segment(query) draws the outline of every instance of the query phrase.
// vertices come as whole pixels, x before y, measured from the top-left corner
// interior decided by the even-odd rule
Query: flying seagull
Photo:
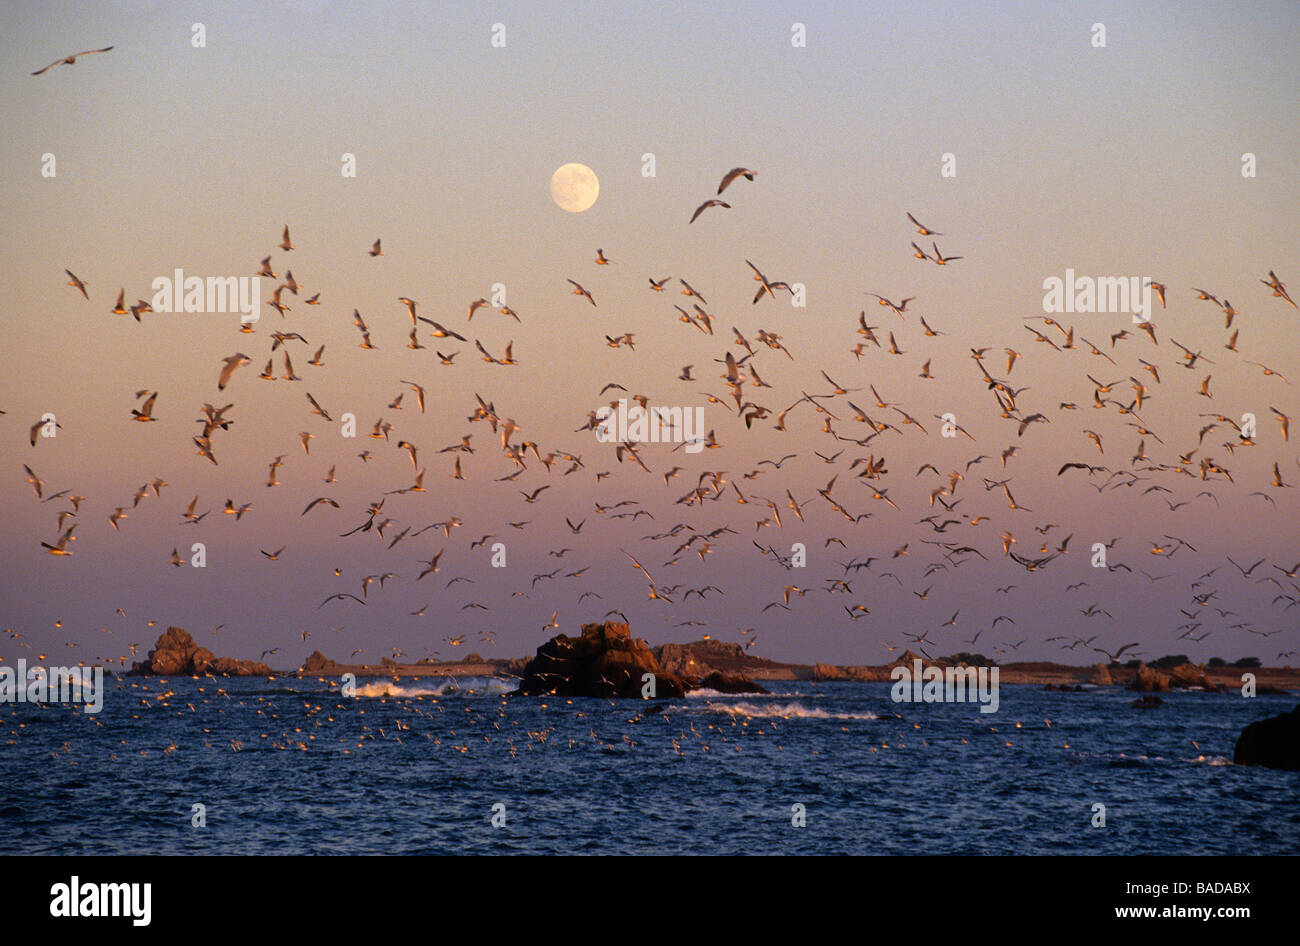
[[[86,284],[78,277],[69,270],[65,269],[65,273],[70,277],[70,281],[66,284],[75,288],[80,291],[84,298],[88,299],[88,295],[85,288]]]
[[[74,64],[79,57],[90,54],[107,52],[113,49],[113,45],[100,49],[87,50],[62,58],[58,59],[41,69],[32,73],[33,76],[40,75],[60,64]]]
[[[739,177],[743,176],[749,181],[753,181],[757,172],[753,170],[741,167],[737,167],[732,169],[725,174],[721,181],[717,191],[717,195],[721,195],[728,186]]]
[[[571,294],[583,296],[594,306],[596,305],[592,296],[588,290],[572,279],[567,279],[568,282],[575,287],[571,292]]]
[[[920,223],[909,211],[906,215],[909,221],[917,227],[919,234],[923,236],[938,235],[944,235],[942,232],[933,230]]]
[[[219,390],[223,390],[236,369],[244,364],[248,364],[250,360],[246,355],[238,352],[222,360],[224,365],[219,377],[218,386]]]
[[[707,209],[711,207],[718,206],[723,208],[730,209],[731,205],[723,201],[716,199],[710,199],[701,204],[695,211],[689,222],[692,223]]]

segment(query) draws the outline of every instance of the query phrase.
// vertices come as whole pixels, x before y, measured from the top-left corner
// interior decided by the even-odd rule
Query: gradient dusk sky
[[[216,652],[295,667],[315,648],[333,657],[528,655],[547,637],[620,609],[648,642],[759,638],[751,654],[798,662],[882,663],[929,631],[929,651],[1085,663],[1102,659],[1076,636],[1106,647],[1288,664],[1297,645],[1297,453],[1271,409],[1300,420],[1299,312],[1260,283],[1272,271],[1300,295],[1300,141],[1293,124],[1300,98],[1300,7],[1285,3],[1039,4],[631,4],[7,4],[0,8],[1,215],[9,345],[0,384],[4,541],[0,554],[0,628],[0,658],[116,659],[177,624]],[[117,292],[148,301],[156,276],[251,276],[265,256],[304,287],[283,319],[265,305],[252,335],[229,313],[112,315]],[[581,427],[611,381],[660,405],[700,406],[721,447],[696,453],[644,444],[645,473]],[[1066,336],[1041,320],[1045,278],[1078,275],[1152,277],[1169,287],[1154,346],[1125,313],[1066,313],[1077,347],[1059,351],[1034,341],[1027,324],[1063,345]],[[582,457],[577,473],[532,458],[519,478],[486,422],[468,423],[479,394],[521,427],[511,440]],[[747,430],[722,377],[735,326],[750,341],[765,388],[746,382],[742,398],[771,409]],[[823,432],[825,417],[802,403],[777,431],[774,417],[802,395],[831,393],[822,371],[853,392],[825,401],[836,435],[865,438],[848,400],[901,427],[860,446]],[[565,213],[549,197],[550,174],[567,161],[588,164],[600,178],[600,199],[583,214]],[[23,463],[53,492],[83,495],[70,557],[42,554],[69,500],[37,501]],[[986,347],[985,369],[1019,388],[1016,417],[1047,416],[1023,432],[1000,413],[970,349]],[[427,491],[385,497],[386,532],[338,536],[366,521],[366,505],[411,484],[414,469],[399,439],[416,445]],[[193,446],[202,403],[231,404],[232,428],[213,434],[214,467]],[[307,338],[287,345],[301,382],[259,380],[276,329]],[[951,470],[964,471],[946,533],[920,522]],[[418,335],[426,351],[406,348],[410,322],[399,295],[468,341]],[[1032,574],[1002,553],[1006,531],[1028,557],[1072,534],[1068,552]],[[680,277],[705,296],[715,335],[681,322]],[[807,291],[803,308],[782,292],[758,302],[747,262]],[[693,505],[677,504],[706,471],[725,471],[725,493]],[[807,546],[807,567],[787,571],[752,545]],[[756,169],[695,220],[689,218],[736,166]],[[523,324],[491,308],[465,313],[500,282]],[[1143,436],[1130,426],[1131,376],[1147,382]],[[620,549],[637,556],[673,600],[654,600]],[[324,598],[391,571],[361,604]],[[158,392],[155,424],[131,422],[140,389]],[[862,310],[884,345],[853,355]],[[251,359],[219,393],[220,360],[238,351]],[[931,242],[962,259],[940,268],[911,254]],[[30,76],[57,57],[112,44],[114,50]],[[28,429],[47,411],[62,429],[31,447]],[[851,462],[884,455],[888,473],[867,482]],[[848,523],[816,491],[838,474],[832,497],[864,521]],[[725,525],[706,558],[678,545]],[[1215,414],[1259,422],[1251,446]],[[926,425],[925,434],[876,402],[867,385]],[[473,341],[499,357],[511,340],[517,367],[484,363]],[[1091,567],[1092,543],[1120,539],[1107,554],[1112,570]],[[462,527],[389,542],[455,515]],[[366,318],[376,349],[361,350],[352,310]],[[976,439],[939,436],[946,411]],[[1233,325],[1192,286],[1232,301]],[[136,488],[159,476],[168,485],[131,508]],[[1019,511],[981,479],[1010,479]],[[901,319],[871,294],[914,299]],[[772,512],[760,497],[778,498],[783,527],[754,525]],[[1108,466],[1109,473],[1056,472],[1070,460]],[[757,342],[759,329],[777,333],[794,358]],[[1174,339],[1211,361],[1184,369]],[[227,498],[253,507],[239,522],[220,511]],[[366,436],[379,417],[395,425],[388,442]],[[417,582],[421,561],[442,551],[439,571]],[[339,436],[343,412],[357,415],[357,439]],[[65,267],[87,282],[88,301],[66,284]],[[438,453],[472,433],[474,454]],[[192,543],[205,543],[206,568],[188,566]],[[507,567],[490,567],[494,541],[506,542]],[[591,290],[597,306],[569,292],[570,277]],[[1115,385],[1097,409],[1092,378]],[[907,212],[944,235],[920,238]],[[204,521],[180,525],[192,496]],[[424,414],[404,378],[428,389]],[[344,153],[356,156],[356,178],[340,174]],[[810,590],[778,609],[786,585]],[[1201,478],[1205,457],[1231,472]],[[977,548],[956,556],[927,540]],[[336,421],[311,414],[309,391]],[[341,504],[300,512],[317,495]],[[635,351],[605,340],[633,333]],[[849,575],[840,563],[879,559]],[[296,249],[277,248],[287,223]],[[1022,354],[1008,375],[1004,347]],[[324,367],[305,364],[323,343]]]

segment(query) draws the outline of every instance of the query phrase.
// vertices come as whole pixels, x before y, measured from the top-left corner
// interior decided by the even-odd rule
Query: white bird
[[[251,359],[242,353],[237,352],[233,355],[223,359],[224,366],[220,374],[218,382],[218,389],[223,391],[234,372],[238,367],[250,363]]]

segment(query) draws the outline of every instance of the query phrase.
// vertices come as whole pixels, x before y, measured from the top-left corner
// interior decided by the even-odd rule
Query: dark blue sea
[[[1233,744],[1246,723],[1292,709],[1296,698],[1176,692],[1155,709],[1132,708],[1133,693],[1107,687],[1069,694],[1004,684],[997,714],[980,714],[977,704],[894,704],[887,684],[768,682],[771,695],[705,696],[658,702],[509,697],[506,684],[491,680],[374,682],[347,699],[320,679],[110,679],[102,713],[89,716],[76,706],[7,704],[0,708],[0,842],[13,854],[417,854],[450,853],[863,854],[1292,854],[1300,849],[1300,775],[1232,765]],[[1098,805],[1105,805],[1105,827],[1093,826]]]

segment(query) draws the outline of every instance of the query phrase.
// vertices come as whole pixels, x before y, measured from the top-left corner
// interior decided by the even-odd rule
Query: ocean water
[[[1300,775],[1230,764],[1236,736],[1251,721],[1292,709],[1297,698],[1177,693],[1155,710],[1129,707],[1134,694],[1110,687],[1062,694],[1028,686],[1002,686],[999,712],[981,715],[976,704],[894,704],[887,684],[770,682],[771,695],[701,695],[659,702],[510,697],[499,680],[368,682],[349,700],[318,679],[134,679],[112,682],[97,717],[64,705],[8,704],[0,707],[0,841],[9,852],[43,854],[619,853],[694,854],[1292,854],[1300,849]],[[1106,827],[1092,827],[1097,804],[1105,806]],[[204,805],[205,826],[193,826],[194,805]]]

